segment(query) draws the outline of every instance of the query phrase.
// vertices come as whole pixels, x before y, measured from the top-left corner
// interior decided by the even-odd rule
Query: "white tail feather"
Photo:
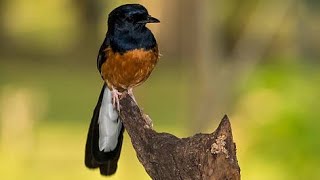
[[[103,94],[103,97],[100,109],[98,121],[99,125],[99,149],[100,151],[109,152],[115,149],[117,145],[118,141],[118,137],[120,133],[122,126],[122,124],[120,120],[118,120],[118,112],[114,108],[112,102],[112,95],[110,90],[106,87]]]

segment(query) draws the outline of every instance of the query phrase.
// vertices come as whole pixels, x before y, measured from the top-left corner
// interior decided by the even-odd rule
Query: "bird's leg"
[[[121,93],[116,89],[114,88],[113,87],[111,92],[112,94],[112,103],[114,108],[116,108],[120,113],[120,109],[119,96],[120,96],[123,94]]]
[[[129,88],[128,91],[128,93],[132,99],[133,99],[136,104],[137,104],[137,103],[134,96],[133,92],[133,88]]]

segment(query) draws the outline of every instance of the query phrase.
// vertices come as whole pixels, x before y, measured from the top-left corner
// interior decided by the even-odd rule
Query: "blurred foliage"
[[[238,148],[240,154],[244,153],[244,159],[240,156],[240,164],[244,163],[242,169],[243,176],[252,177],[248,179],[257,179],[254,177],[262,177],[269,180],[271,175],[277,175],[277,177],[272,177],[271,179],[320,179],[320,174],[316,172],[319,170],[317,165],[320,160],[316,153],[320,151],[320,144],[318,140],[319,133],[318,128],[320,123],[316,120],[320,118],[320,114],[317,110],[320,105],[318,100],[320,96],[319,92],[320,88],[319,84],[320,76],[318,68],[303,64],[281,63],[281,60],[277,60],[276,63],[265,64],[259,68],[255,70],[248,83],[249,86],[242,89],[241,98],[235,116],[240,118],[238,124],[248,131],[241,141],[247,142],[247,153]],[[253,176],[248,174],[253,171],[259,171],[252,174],[256,176]],[[247,167],[252,170],[246,171]]]
[[[163,56],[149,80],[135,90],[136,98],[139,104],[152,119],[156,130],[169,132],[181,137],[189,136],[200,131],[211,132],[215,129],[220,117],[226,113],[230,116],[243,179],[276,180],[320,179],[319,157],[320,145],[319,136],[320,100],[319,41],[319,2],[314,0],[298,1],[266,1],[248,0],[242,1],[232,0],[211,2],[207,0],[200,3],[194,0],[124,1],[43,1],[1,0],[0,5],[0,153],[0,179],[102,179],[99,172],[86,169],[83,162],[84,148],[89,123],[102,85],[102,81],[96,69],[96,54],[106,30],[106,22],[107,12],[123,3],[144,3],[151,14],[161,19],[161,25],[150,25],[159,41]],[[115,179],[149,179],[136,157],[129,138],[126,133],[123,149]]]

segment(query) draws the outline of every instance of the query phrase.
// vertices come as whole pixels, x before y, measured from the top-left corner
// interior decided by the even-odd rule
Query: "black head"
[[[109,15],[108,24],[108,31],[106,35],[106,42],[112,47],[113,51],[121,53],[134,49],[141,49],[139,48],[147,49],[151,49],[157,46],[156,40],[152,33],[146,26],[147,23],[159,23],[159,20],[149,15],[147,9],[141,5],[137,4],[127,4],[118,7],[112,11]]]
[[[113,10],[109,15],[108,21],[108,25],[109,29],[114,27],[117,28],[122,28],[126,27],[126,28],[130,27],[135,28],[143,27],[148,23],[157,23],[161,22],[157,19],[149,15],[147,9],[143,6],[139,4],[126,4],[121,6],[120,6]]]

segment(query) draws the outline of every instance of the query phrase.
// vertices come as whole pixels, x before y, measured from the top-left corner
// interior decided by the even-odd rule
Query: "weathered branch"
[[[120,115],[124,125],[131,139],[134,148],[140,161],[151,178],[155,180],[196,180],[200,179],[207,180],[236,180],[240,179],[240,168],[237,161],[236,154],[236,147],[232,135],[230,123],[227,116],[224,117],[216,131],[210,134],[197,134],[191,137],[181,139],[167,133],[158,133],[152,129],[151,119],[141,111],[131,98],[130,96],[126,95],[120,100],[121,110]]]

